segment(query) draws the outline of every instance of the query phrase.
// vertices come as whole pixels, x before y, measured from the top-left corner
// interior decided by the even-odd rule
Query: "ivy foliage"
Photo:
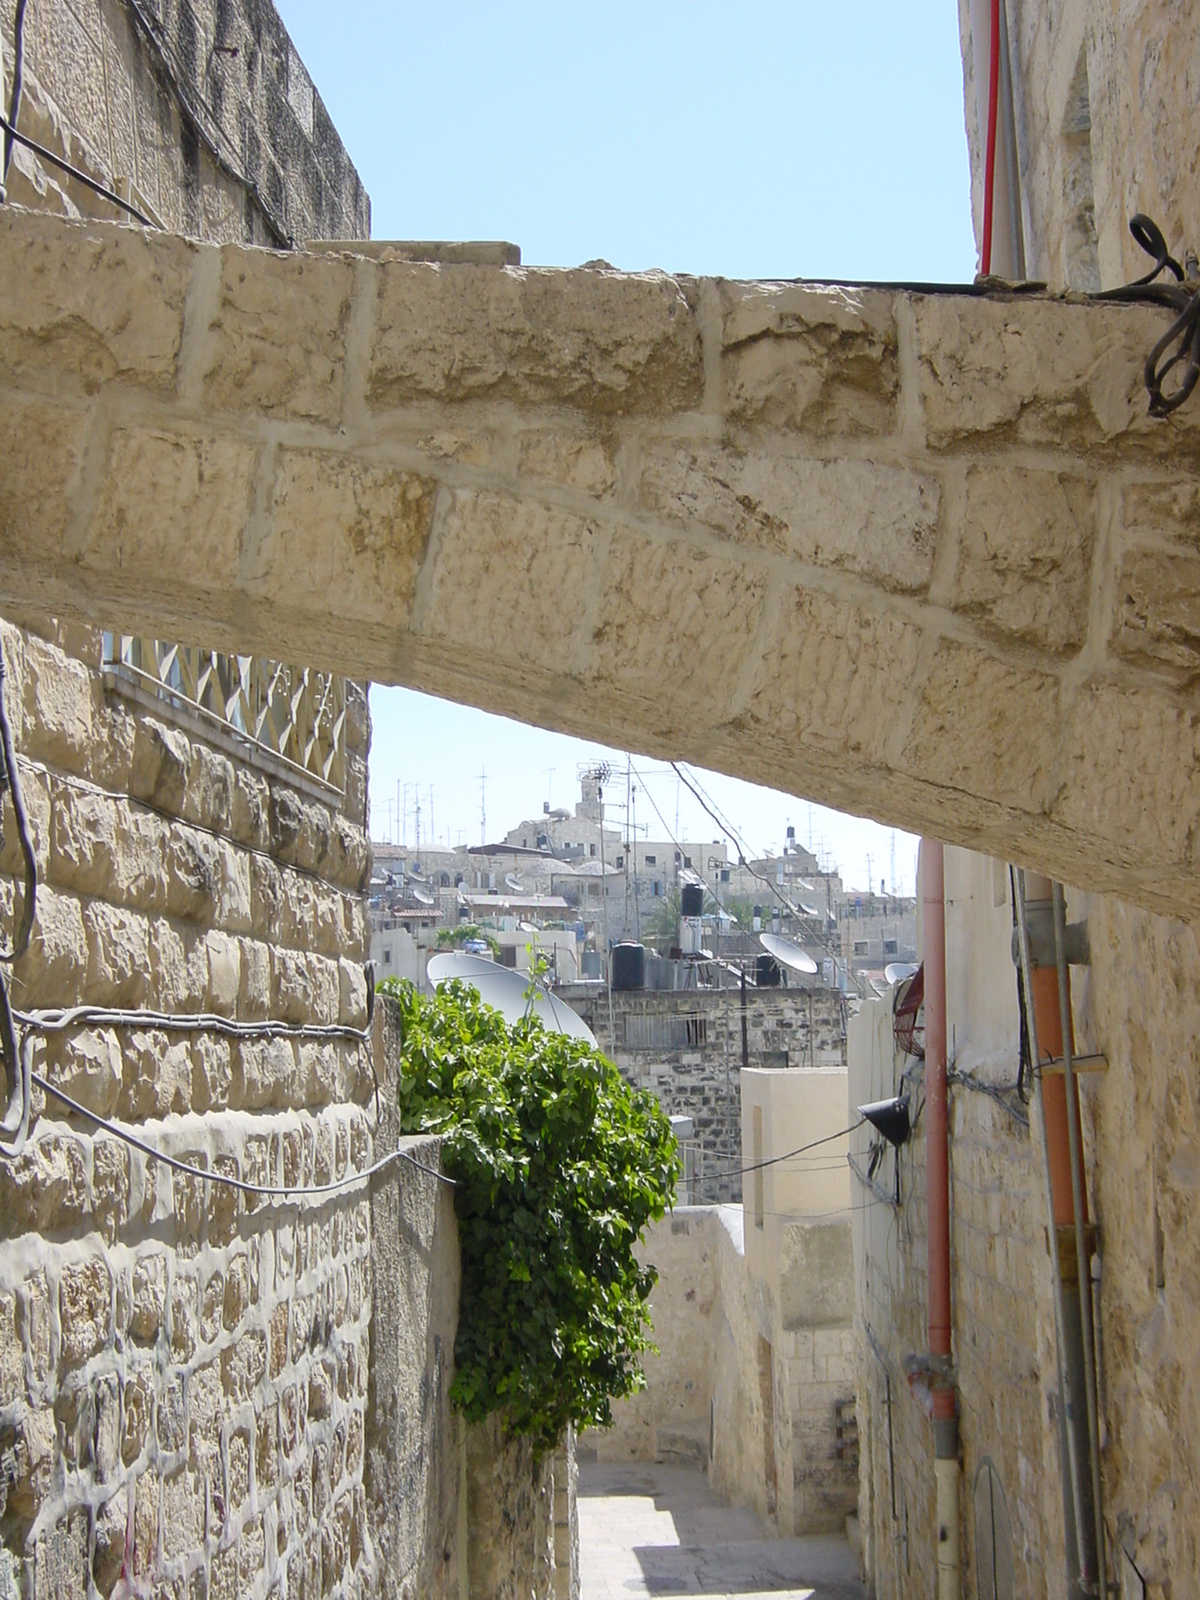
[[[429,998],[393,978],[380,987],[398,1005],[403,1036],[399,1098],[402,1130],[439,1132],[445,1170],[454,1180],[462,1264],[462,1287],[452,1400],[471,1422],[498,1411],[511,1433],[530,1436],[538,1455],[555,1447],[568,1421],[582,1427],[611,1425],[611,1402],[645,1386],[639,1356],[652,1348],[647,1301],[658,1273],[639,1264],[632,1248],[645,1226],[670,1206],[678,1176],[677,1148],[667,1119],[653,1096],[628,1086],[611,1062],[584,1041],[547,1031],[535,1016],[510,1026],[469,987],[454,981]]]

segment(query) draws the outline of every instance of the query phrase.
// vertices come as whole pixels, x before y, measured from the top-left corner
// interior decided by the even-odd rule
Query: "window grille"
[[[106,683],[116,691],[174,714],[175,720],[198,724],[197,731],[233,754],[307,787],[314,786],[324,800],[340,800],[346,786],[346,710],[344,677],[249,656],[231,655],[138,637],[104,633],[102,670]]]

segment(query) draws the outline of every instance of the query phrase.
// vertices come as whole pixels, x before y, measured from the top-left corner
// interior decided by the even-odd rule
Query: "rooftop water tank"
[[[646,953],[644,945],[631,941],[616,944],[611,951],[611,986],[614,991],[637,991],[645,988],[646,972]]]

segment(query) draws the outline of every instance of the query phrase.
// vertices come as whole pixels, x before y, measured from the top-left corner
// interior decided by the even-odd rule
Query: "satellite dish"
[[[793,971],[806,974],[815,974],[818,970],[816,963],[798,944],[781,936],[768,932],[763,932],[759,935],[761,944],[777,962]]]
[[[500,966],[488,959],[461,952],[452,952],[430,958],[427,970],[430,981],[438,988],[456,977],[475,989],[484,1003],[499,1011],[510,1025],[523,1020],[531,1011],[538,1016],[547,1030],[586,1040],[592,1047],[597,1046],[594,1034],[573,1010],[529,976]]]
[[[916,973],[918,969],[918,964],[896,962],[886,965],[884,973],[885,983],[890,986],[903,981]]]
[[[505,883],[507,888],[514,893],[520,895],[524,895],[525,891],[524,887],[520,880],[513,874],[510,873],[505,875]]]
[[[434,903],[432,896],[424,893],[419,889],[413,888],[412,893],[413,899],[418,903],[425,906],[432,906]]]
[[[496,970],[496,964],[491,958],[457,950],[439,953],[429,958],[427,971],[430,981],[439,986],[453,978],[458,978],[468,982],[479,972],[488,973]]]

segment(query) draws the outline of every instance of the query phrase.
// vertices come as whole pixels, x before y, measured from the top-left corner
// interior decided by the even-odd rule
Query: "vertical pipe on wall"
[[[947,1036],[944,873],[944,849],[940,841],[922,840],[921,863],[924,955],[926,1170],[928,1218],[928,1323],[936,1481],[938,1600],[959,1600],[961,1586],[957,1401],[951,1370],[952,1338],[950,1275],[949,1154],[947,1087]]]
[[[1087,1389],[1076,1221],[1086,1228],[1086,1197],[1080,1149],[1072,1150],[1069,1128],[1067,1075],[1045,1074],[1044,1065],[1064,1057],[1064,1045],[1073,1052],[1073,1031],[1069,1003],[1063,1007],[1057,967],[1032,964],[1030,924],[1052,932],[1057,946],[1057,930],[1046,928],[1053,917],[1053,890],[1049,878],[1017,870],[1016,879],[1020,966],[1026,993],[1032,1064],[1038,1085],[1049,1224],[1047,1232],[1052,1268],[1057,1338],[1060,1444],[1063,1461],[1064,1526],[1070,1598],[1077,1600],[1096,1591],[1095,1503],[1084,1487],[1092,1475],[1088,1422],[1080,1403]],[[1078,1094],[1074,1076],[1070,1077],[1071,1093]]]

